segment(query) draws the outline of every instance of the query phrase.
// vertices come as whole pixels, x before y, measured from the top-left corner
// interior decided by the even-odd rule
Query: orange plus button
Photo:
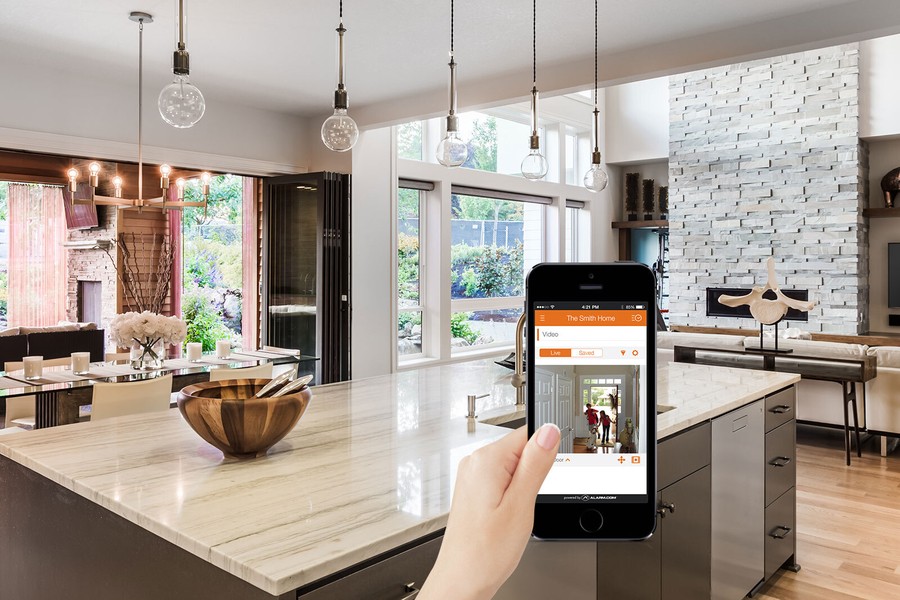
[[[539,352],[540,357],[548,358],[552,358],[571,357],[571,349],[551,348],[541,348]]]

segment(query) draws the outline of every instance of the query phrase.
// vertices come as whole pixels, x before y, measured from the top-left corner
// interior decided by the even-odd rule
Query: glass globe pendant
[[[602,191],[608,185],[608,176],[601,166],[601,154],[599,150],[599,110],[595,105],[594,114],[594,137],[595,145],[592,154],[592,163],[583,180],[585,188],[591,191],[596,192]]]
[[[179,0],[179,17],[177,46],[173,56],[173,81],[162,89],[158,99],[158,106],[160,114],[163,120],[170,125],[177,128],[190,128],[201,119],[205,112],[205,99],[199,89],[189,81],[189,57],[184,40],[184,0]]]
[[[531,123],[532,127],[530,139],[530,152],[522,161],[520,169],[523,176],[530,180],[539,180],[546,176],[549,168],[549,163],[540,151],[540,139],[538,133],[538,91],[536,84],[536,0],[533,1],[533,86],[531,92]]]
[[[321,130],[321,138],[326,147],[330,150],[338,152],[345,152],[350,150],[358,140],[359,134],[359,129],[355,121],[348,113],[348,101],[347,92],[344,85],[344,52],[343,37],[346,30],[343,25],[342,18],[342,3],[340,4],[341,20],[339,26],[336,30],[338,34],[338,61],[339,65],[338,72],[338,84],[334,94],[334,113],[324,121]]]
[[[593,192],[599,192],[606,188],[608,181],[608,176],[601,166],[601,154],[599,148],[599,119],[598,96],[598,0],[595,0],[595,54],[594,58],[595,68],[594,105],[593,115],[594,119],[594,148],[592,154],[592,161],[591,166],[585,175],[583,180],[585,188]]]
[[[450,61],[448,65],[450,69],[449,94],[450,107],[446,120],[446,134],[439,144],[436,150],[436,159],[443,166],[453,168],[461,166],[468,159],[468,145],[459,137],[458,128],[456,80],[456,64],[454,56],[454,2],[451,0],[451,14]]]

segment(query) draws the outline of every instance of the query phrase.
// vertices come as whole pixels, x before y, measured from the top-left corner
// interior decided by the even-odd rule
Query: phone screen
[[[647,450],[648,441],[644,426],[647,422],[647,348],[648,304],[640,301],[602,302],[543,301],[532,304],[533,330],[533,373],[530,381],[533,386],[535,429],[548,422],[558,425],[562,434],[556,461],[538,493],[537,503],[644,503],[648,501]]]

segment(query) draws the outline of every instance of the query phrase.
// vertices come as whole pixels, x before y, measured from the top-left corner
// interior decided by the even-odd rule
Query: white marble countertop
[[[275,596],[445,527],[458,460],[509,430],[482,423],[467,428],[467,394],[492,394],[478,401],[478,415],[500,414],[516,400],[507,370],[483,360],[404,372],[352,382],[315,387],[313,401],[296,428],[265,457],[247,461],[227,461],[189,428],[176,410],[52,428],[0,437],[0,453]],[[659,403],[678,407],[659,417],[660,438],[717,415],[800,380],[794,375],[672,363],[660,369]]]

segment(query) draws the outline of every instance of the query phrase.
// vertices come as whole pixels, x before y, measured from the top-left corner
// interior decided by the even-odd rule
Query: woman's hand
[[[457,600],[479,600],[491,598],[516,568],[532,531],[536,496],[556,456],[561,433],[556,425],[544,424],[528,441],[525,427],[521,427],[503,438],[479,449],[461,461],[447,527],[438,558],[418,597],[422,600],[452,599]]]

